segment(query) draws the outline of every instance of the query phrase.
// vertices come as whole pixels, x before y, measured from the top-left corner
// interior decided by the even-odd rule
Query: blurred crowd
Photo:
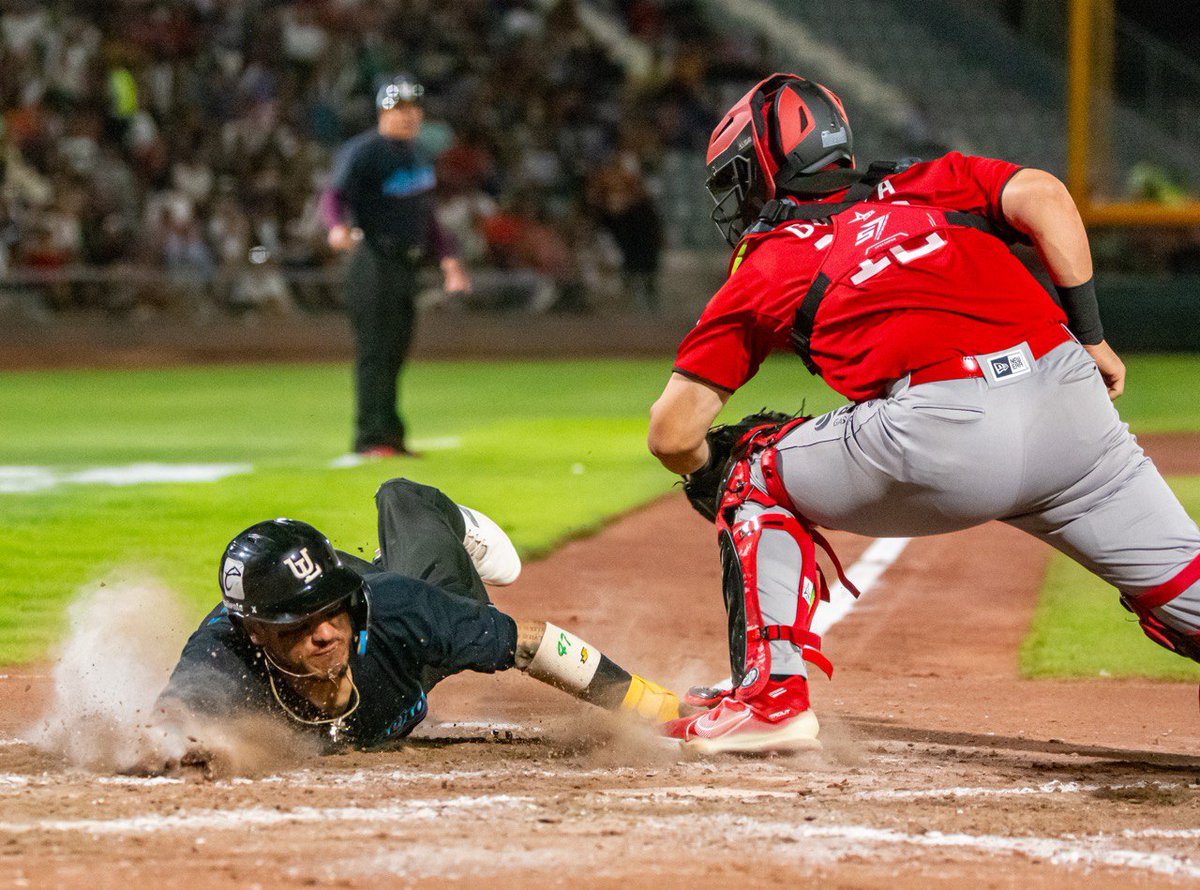
[[[664,232],[660,176],[670,154],[702,152],[719,110],[770,66],[762,45],[708,29],[695,0],[611,0],[580,7],[572,0],[73,0],[0,0],[0,274],[78,267],[161,269],[182,288],[226,306],[318,307],[336,299],[320,272],[332,263],[317,206],[334,151],[344,139],[374,125],[373,95],[378,82],[403,69],[427,84],[427,124],[422,136],[438,154],[441,213],[472,268],[496,271],[497,285],[480,291],[501,306],[509,283],[517,301],[532,308],[582,308],[611,298],[656,311]],[[164,300],[137,287],[53,290],[55,308]],[[597,10],[627,33],[587,26],[587,14]]]

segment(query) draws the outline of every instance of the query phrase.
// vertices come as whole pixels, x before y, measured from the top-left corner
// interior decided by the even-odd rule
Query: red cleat
[[[361,456],[368,459],[379,459],[401,457],[410,457],[415,458],[420,456],[419,453],[410,450],[404,447],[398,447],[387,445],[379,445],[365,448],[356,452]]]
[[[791,752],[821,749],[821,744],[817,738],[819,724],[815,715],[810,709],[807,682],[804,677],[793,677],[786,680],[769,682],[764,691],[751,699],[743,700],[734,695],[722,699],[710,710],[688,717],[662,724],[660,731],[668,738],[678,740],[684,750],[707,754],[731,752],[741,753]]]

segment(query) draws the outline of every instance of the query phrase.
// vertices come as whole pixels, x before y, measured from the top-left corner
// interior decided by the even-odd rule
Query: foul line
[[[488,810],[532,806],[531,798],[499,794],[500,795],[466,796],[446,799],[414,800],[378,807],[346,807],[332,808],[298,807],[292,809],[256,808],[225,810],[206,810],[166,815],[146,814],[126,818],[62,820],[45,819],[26,822],[0,822],[0,833],[21,833],[41,831],[80,832],[95,835],[134,835],[177,830],[239,830],[251,826],[261,827],[284,824],[338,823],[403,823],[408,821],[437,819],[450,810]]]
[[[912,539],[905,537],[876,539],[847,571],[847,577],[863,595],[869,592],[877,583],[886,570],[896,561]],[[830,601],[817,610],[810,629],[820,637],[846,616],[854,607],[857,600],[850,594],[842,583],[839,581],[830,587]]]

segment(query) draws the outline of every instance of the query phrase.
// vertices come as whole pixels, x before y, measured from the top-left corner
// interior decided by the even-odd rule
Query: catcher
[[[669,724],[665,734],[698,751],[797,749],[817,745],[805,663],[830,671],[810,624],[824,588],[815,566],[816,525],[877,537],[939,534],[998,519],[1053,545],[1114,586],[1151,640],[1200,661],[1200,532],[1110,403],[1124,390],[1125,367],[1102,333],[1086,230],[1066,187],[1048,172],[954,152],[926,162],[879,162],[858,169],[846,110],[833,91],[793,74],[775,74],[756,85],[729,111],[713,133],[707,158],[715,221],[735,250],[728,278],[679,347],[673,374],[651,412],[649,446],[667,468],[691,476],[690,488],[719,526],[735,690],[708,698],[712,711]],[[790,350],[851,404],[818,418],[754,417],[739,430],[708,433],[723,404],[775,350]],[[1007,248],[1015,240],[1036,248],[1059,295],[1056,302]]]
[[[319,737],[325,748],[385,749],[406,737],[428,714],[427,693],[444,677],[466,670],[488,673],[515,668],[594,705],[656,722],[678,716],[676,695],[616,665],[593,646],[550,623],[515,621],[490,603],[484,583],[507,585],[520,575],[520,560],[505,533],[483,514],[456,504],[437,489],[395,478],[377,491],[380,549],[374,563],[334,550],[324,535],[309,524],[289,519],[265,520],[241,532],[228,544],[219,566],[222,601],[191,636],[159,702],[168,714],[189,713],[219,717],[265,712]]]

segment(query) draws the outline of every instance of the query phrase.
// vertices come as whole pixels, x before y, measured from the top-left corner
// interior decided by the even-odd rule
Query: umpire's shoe
[[[761,693],[747,700],[738,699],[735,694],[723,698],[711,709],[692,716],[663,724],[660,731],[668,738],[678,740],[683,750],[702,754],[792,752],[821,749],[821,744],[817,738],[819,726],[816,716],[810,709],[807,680],[797,676],[778,681],[771,681]]]

